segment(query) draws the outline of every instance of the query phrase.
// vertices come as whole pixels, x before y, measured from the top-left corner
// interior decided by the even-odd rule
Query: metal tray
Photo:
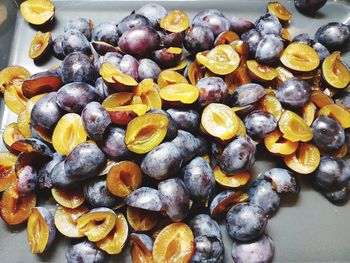
[[[349,246],[350,242],[350,229],[349,225],[350,213],[350,206],[346,204],[342,206],[336,206],[330,203],[318,193],[304,179],[300,178],[301,193],[296,197],[283,198],[280,209],[276,215],[269,221],[266,231],[274,240],[276,248],[274,262],[350,262]],[[5,21],[0,24],[0,68],[8,65],[22,65],[34,73],[39,72],[59,62],[53,58],[43,65],[35,65],[28,57],[29,44],[36,30],[27,24],[18,12],[18,7],[10,0],[0,0],[0,19],[2,12],[6,9]],[[143,5],[147,1],[104,1],[56,0],[56,21],[52,31],[54,37],[62,33],[65,21],[74,17],[89,17],[97,23],[106,20],[114,20],[118,21],[135,9]],[[14,227],[7,226],[1,220],[0,225],[0,251],[2,263],[45,262],[59,263],[64,262],[64,250],[67,240],[58,234],[53,246],[45,253],[39,256],[31,254],[27,241],[26,232],[26,224]],[[292,36],[306,31],[312,37],[319,26],[328,22],[335,21],[350,23],[350,0],[329,1],[314,17],[308,17],[301,14],[294,8],[293,1],[281,1],[293,14],[293,18],[289,28]],[[219,8],[227,14],[232,14],[253,20],[265,12],[267,1],[259,0],[200,1],[187,0],[183,1],[158,1],[169,10],[176,8],[185,10],[193,17],[194,13],[207,8]],[[1,99],[0,108],[0,136],[7,123],[16,120],[15,115],[6,108]],[[252,171],[253,175],[266,170],[275,165],[273,158],[267,159],[259,158]],[[232,262],[230,254],[232,240],[227,236],[224,224],[222,224],[222,230],[225,240],[225,262]],[[122,254],[112,257],[111,262],[131,262],[127,247]],[[51,199],[44,204],[54,211],[55,205]],[[350,64],[350,52],[343,53],[343,59]],[[0,150],[5,150],[4,146],[0,144]]]

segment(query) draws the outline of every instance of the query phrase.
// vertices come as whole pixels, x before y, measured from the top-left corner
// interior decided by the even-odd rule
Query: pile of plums
[[[97,24],[86,18],[74,18],[66,22],[64,32],[53,39],[50,32],[38,32],[31,43],[30,56],[35,62],[52,53],[63,63],[44,72],[31,74],[21,66],[10,66],[0,71],[0,86],[7,107],[18,115],[17,121],[7,125],[2,138],[9,151],[0,153],[0,216],[7,224],[16,225],[27,221],[28,243],[33,253],[42,253],[50,247],[57,231],[74,240],[66,249],[66,262],[106,262],[109,255],[120,253],[129,240],[133,262],[223,262],[225,249],[218,223],[225,218],[227,231],[234,241],[230,249],[234,262],[271,262],[274,254],[274,241],[264,232],[268,219],[276,213],[284,195],[299,193],[296,174],[309,178],[320,192],[332,202],[346,202],[350,189],[350,93],[346,90],[350,81],[349,67],[341,60],[341,51],[350,40],[350,26],[335,22],[322,25],[311,39],[308,34],[300,34],[292,38],[286,27],[293,16],[280,2],[270,2],[264,15],[258,17],[255,23],[242,18],[227,16],[215,9],[200,11],[191,21],[186,12],[179,10],[170,11],[158,4],[146,4],[117,22],[108,21]],[[42,24],[53,19],[54,9],[50,0],[27,0],[20,6],[24,18],[33,24]],[[279,160],[280,167],[263,172],[253,180],[250,170],[255,164],[257,150]],[[48,191],[58,205],[54,215],[45,207],[37,206],[37,196]],[[315,11],[327,1],[300,1],[294,1],[299,10],[307,12]]]

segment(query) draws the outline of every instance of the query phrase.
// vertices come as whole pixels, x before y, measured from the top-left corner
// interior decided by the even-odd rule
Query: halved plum
[[[51,188],[51,193],[55,201],[62,206],[66,208],[74,209],[80,206],[85,202],[85,198],[82,189],[65,189],[65,190],[57,188]]]
[[[324,106],[319,110],[318,115],[324,115],[332,118],[338,121],[343,128],[345,129],[350,128],[350,111],[347,110],[341,106],[336,104],[329,104]]]
[[[305,105],[302,110],[302,116],[305,122],[308,126],[311,126],[316,117],[316,113],[317,109],[316,105],[311,101],[308,101]]]
[[[52,36],[50,32],[43,33],[39,31],[35,34],[34,38],[31,43],[29,51],[29,57],[34,60],[39,60],[43,58],[47,55],[52,44]]]
[[[31,24],[36,25],[42,25],[52,20],[54,16],[55,12],[55,7],[53,3],[49,0],[28,0],[21,3],[20,8],[21,13],[24,19]]]
[[[105,108],[108,112],[111,119],[112,123],[123,126],[127,125],[131,120],[146,113],[148,106],[145,104],[131,104],[133,105],[122,106],[110,108]]]
[[[295,142],[300,141],[305,142],[310,141],[313,137],[313,133],[310,127],[305,123],[304,119],[292,111],[287,110],[282,113],[282,114],[279,120],[278,125],[280,130],[283,134],[283,137],[287,139],[292,142]]]
[[[109,63],[103,63],[99,72],[101,76],[105,82],[108,87],[112,88],[117,91],[128,91],[130,90],[138,84],[136,80],[132,77],[123,73],[115,66]]]
[[[159,75],[157,81],[159,88],[161,88],[165,87],[169,85],[176,84],[184,83],[188,84],[188,82],[186,78],[181,74],[173,70],[170,70],[169,69],[162,71]],[[194,85],[196,84],[191,83]]]
[[[146,105],[148,109],[161,109],[162,107],[162,103],[161,98],[159,92],[159,87],[154,83],[152,79],[144,79],[139,83],[137,87],[134,88],[134,95],[139,97],[142,103]]]
[[[257,81],[264,82],[271,81],[276,78],[279,74],[277,70],[269,66],[261,64],[254,60],[248,60],[247,63],[247,68],[250,75],[252,79]]]
[[[283,138],[283,134],[277,129],[271,133],[266,137],[264,138],[264,142],[265,146],[269,152],[276,154],[284,155],[288,155],[292,154],[298,149],[299,143],[298,141],[293,142],[288,140],[288,139]]]
[[[322,66],[322,75],[327,84],[334,88],[338,89],[342,89],[347,87],[349,85],[350,81],[350,72],[348,68],[346,66],[340,59],[340,53],[341,52],[337,51],[330,55],[323,61]]]
[[[22,82],[30,76],[30,74],[28,70],[23,67],[19,66],[8,66],[0,71],[0,92],[4,92],[6,87],[11,85],[15,82]]]
[[[154,263],[152,252],[153,248],[153,240],[148,235],[144,234],[131,233],[130,238],[130,252],[132,259],[134,263]]]
[[[277,120],[279,120],[283,112],[283,109],[281,104],[277,98],[275,96],[271,95],[265,95],[259,102],[259,109],[263,110],[270,113],[274,115]]]
[[[223,191],[216,195],[211,202],[209,207],[210,211],[210,215],[215,218],[220,218],[224,216],[228,210],[232,208],[235,205],[242,202],[246,202],[248,200],[248,196],[247,194],[240,191],[236,191],[228,190],[227,191]]]
[[[18,114],[25,110],[26,108],[26,104],[28,100],[24,95],[22,91],[22,82],[14,82],[14,83],[8,86],[7,87],[4,92],[4,101],[7,107],[13,112],[17,114]]]
[[[20,131],[18,127],[17,123],[9,123],[4,130],[3,135],[3,141],[7,149],[11,152],[15,154],[18,154],[19,152],[12,148],[11,149],[12,144],[21,139],[24,139],[24,137]]]
[[[191,84],[194,85],[196,85],[199,80],[204,77],[205,71],[205,70],[198,62],[194,61],[188,65],[187,70],[187,74]]]
[[[54,222],[57,229],[60,233],[67,237],[72,238],[79,238],[84,236],[84,232],[83,234],[79,229],[77,225],[77,219],[81,216],[89,211],[89,210],[86,206],[82,205],[78,207],[73,209],[60,206],[58,206],[55,212],[54,218]]]
[[[231,174],[225,173],[221,170],[219,165],[218,165],[213,168],[213,174],[217,183],[222,186],[226,188],[237,188],[246,185],[250,180],[252,176],[251,176],[249,172],[242,172]]]
[[[173,107],[180,106],[187,106],[194,103],[198,99],[199,95],[199,91],[197,87],[193,85],[185,83],[181,83],[179,84],[174,84],[166,86],[161,89],[160,90],[159,94],[163,101],[167,106],[175,106]]]
[[[186,30],[190,25],[190,21],[188,16],[184,11],[178,10],[174,10],[170,12],[165,16],[165,17],[161,19],[159,23],[161,28],[167,31],[172,32],[182,32]]]
[[[281,22],[287,22],[292,18],[292,14],[286,9],[284,5],[277,1],[275,2],[269,2],[267,6],[267,10],[272,14],[276,16]]]
[[[31,98],[37,95],[50,92],[57,91],[63,84],[63,83],[59,75],[51,71],[43,71],[45,72],[40,72],[32,75],[27,79],[23,82],[22,89],[23,93],[27,98]]]
[[[159,217],[158,213],[152,211],[146,210],[129,206],[127,208],[127,219],[130,225],[135,231],[139,231],[143,232],[144,231],[148,231],[152,229],[157,225],[159,218]]]
[[[14,170],[14,166],[16,162],[16,158],[17,158],[14,154],[7,152],[0,152],[0,192],[2,192],[9,188],[10,186],[16,182],[16,175]]]

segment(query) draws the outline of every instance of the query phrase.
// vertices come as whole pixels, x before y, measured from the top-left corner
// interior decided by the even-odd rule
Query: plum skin
[[[84,196],[90,205],[94,207],[105,207],[112,208],[117,204],[118,200],[118,198],[114,196],[108,191],[105,178],[99,177],[100,178],[95,178],[86,183],[83,190],[84,194]]]
[[[105,252],[97,248],[95,244],[89,241],[85,240],[81,241],[79,241],[68,245],[66,248],[65,253],[65,257],[68,263],[90,262],[99,263],[103,263],[108,261],[109,257],[109,255]]]
[[[207,236],[212,236],[217,238],[222,241],[222,235],[218,223],[208,215],[206,214],[199,214],[195,216],[189,221],[189,225],[192,230],[195,237],[199,237],[204,235]]]

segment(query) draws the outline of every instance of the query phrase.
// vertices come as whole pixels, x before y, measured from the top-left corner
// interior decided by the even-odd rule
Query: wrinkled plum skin
[[[86,142],[82,143],[75,147],[69,155],[67,155],[64,166],[67,175],[75,180],[83,180],[87,179],[91,177],[97,176],[101,169],[103,169],[106,163],[106,158],[105,154],[101,151],[97,145],[93,143]]]
[[[74,19],[70,19],[65,25],[64,30],[65,32],[71,30],[77,30],[81,32],[90,42],[91,38],[91,20],[86,18],[72,18]]]
[[[64,35],[58,35],[53,41],[53,53],[56,58],[60,60],[64,59],[65,55],[63,48],[63,43]]]
[[[102,101],[111,94],[109,93],[107,85],[104,82],[102,78],[103,77],[99,77],[96,81],[95,83],[95,87],[96,91],[99,95],[100,96],[100,100]]]
[[[181,129],[187,131],[191,133],[195,133],[198,131],[200,120],[200,116],[198,112],[194,110],[190,110],[174,109],[172,108],[167,110],[167,111],[175,122],[178,129]]]
[[[167,178],[173,175],[179,171],[181,167],[182,163],[182,159],[181,152],[175,144],[171,142],[166,142],[161,144],[156,147],[146,155],[141,164],[141,168],[143,172],[152,178],[160,180]]]
[[[214,35],[213,33],[208,27],[199,25],[194,25],[193,27],[188,29],[185,34],[184,41],[184,46],[189,53],[191,54],[195,54],[202,51],[211,49],[213,45],[214,41]]]
[[[123,33],[118,42],[118,45],[122,51],[126,53],[132,55],[136,57],[145,57],[149,55],[158,48],[160,43],[160,39],[159,35],[157,31],[150,27],[144,26],[135,27],[130,29]]]
[[[279,35],[281,34],[282,26],[277,17],[269,13],[266,13],[266,14],[258,18],[255,24],[255,26],[256,30],[260,32],[263,36],[269,34]]]
[[[53,130],[57,123],[59,121],[63,114],[63,110],[56,104],[57,94],[56,92],[52,92],[45,95],[36,102],[31,112],[31,124],[33,127],[38,126],[43,127],[49,130]]]
[[[185,164],[192,160],[198,154],[197,152],[199,151],[201,143],[199,139],[192,134],[186,131],[182,130],[178,130],[178,135],[172,142],[177,146],[181,153],[183,159],[183,163]]]
[[[276,187],[276,192],[280,194],[285,193],[298,193],[299,189],[294,174],[290,171],[286,169],[280,168],[272,168],[264,173],[263,176],[267,179],[272,181]]]
[[[137,60],[133,57],[129,55],[124,55],[119,64],[119,68],[121,72],[132,77],[137,81],[139,79],[138,70],[139,64]]]
[[[211,103],[223,103],[226,98],[227,98],[228,94],[228,88],[226,84],[222,79],[223,78],[215,77],[207,77],[199,80],[196,85],[199,89],[200,93],[198,100],[200,106],[204,107],[210,104]]]
[[[25,166],[17,172],[18,181],[17,184],[17,189],[20,196],[24,196],[31,193],[35,191],[38,182],[38,178],[37,173],[34,168],[28,165],[26,166]]]
[[[313,180],[316,185],[323,191],[331,191],[338,190],[345,186],[347,186],[350,181],[350,169],[349,164],[345,160],[330,156],[322,156],[320,162],[319,166],[314,174]]]
[[[182,48],[183,46],[184,38],[182,34],[182,33],[175,32],[167,34],[165,33],[162,35],[160,35],[161,39],[161,44],[162,46],[167,48],[172,47],[177,47]],[[163,33],[162,31],[161,33]]]
[[[128,16],[127,16],[122,19],[118,25],[118,34],[121,35],[128,30],[134,27],[142,26],[146,26],[150,27],[152,26],[151,23],[148,18],[142,15],[138,14],[132,14]]]
[[[232,31],[240,35],[255,27],[255,26],[251,21],[241,18],[233,16],[232,16],[228,18],[230,22],[231,28]]]
[[[258,206],[264,210],[265,214],[270,216],[272,215],[278,210],[280,202],[280,198],[276,191],[273,188],[272,183],[264,179],[256,179],[249,188],[248,192],[249,198],[249,204],[253,204]]]
[[[255,29],[250,29],[241,35],[241,40],[245,42],[249,45],[250,56],[253,57],[255,57],[255,52],[256,54],[257,47],[262,38],[262,35]]]
[[[267,224],[267,218],[264,213],[263,209],[258,206],[252,204],[242,203],[244,204],[239,204],[228,211],[226,218],[226,225],[228,233],[236,240],[241,241],[247,241],[255,239],[263,233]]]
[[[272,239],[268,235],[264,233],[258,239],[251,242],[241,242],[237,241],[233,243],[231,254],[233,261],[237,263],[268,263],[272,262],[273,257],[275,248],[274,247],[274,243]]]
[[[288,107],[303,107],[308,101],[310,97],[311,93],[311,87],[309,83],[303,80],[294,77],[289,79],[284,82],[279,86],[276,94],[276,98],[284,105]]]
[[[348,26],[341,23],[335,22],[331,22],[320,27],[316,32],[314,37],[315,41],[320,43],[325,46],[328,50],[332,51],[337,50],[341,50],[350,40],[350,29]]]
[[[274,115],[268,112],[260,110],[257,110],[252,112],[245,117],[244,122],[246,129],[247,134],[253,139],[256,140],[262,139],[275,130],[277,126],[277,120]]]
[[[223,171],[229,173],[233,173],[245,171],[251,168],[255,162],[256,147],[253,141],[249,137],[245,138],[241,136],[237,136],[237,138],[232,141],[225,147],[221,155],[217,156],[218,162],[219,160],[220,167]]]
[[[80,113],[87,104],[91,102],[99,100],[99,96],[94,87],[88,84],[81,82],[72,82],[74,83],[69,83],[65,85],[57,91],[56,103],[64,110],[68,112]]]
[[[264,64],[270,64],[274,63],[278,59],[282,52],[284,47],[282,39],[278,36],[270,34],[269,35],[265,35],[259,43],[256,50],[255,57],[258,62]]]
[[[90,54],[91,52],[89,41],[86,38],[82,33],[76,30],[69,30],[64,33],[63,38],[62,45],[65,56],[66,55],[70,54],[70,53],[79,51],[86,54]]]
[[[204,236],[195,237],[195,245],[196,249],[191,259],[191,263],[217,263],[224,262],[224,246],[222,242],[222,241],[215,237],[202,235]]]
[[[134,191],[125,198],[124,201],[128,206],[154,211],[160,211],[162,208],[162,204],[158,190],[148,187],[141,187]]]
[[[50,175],[54,167],[59,163],[65,160],[65,156],[58,153],[54,153],[53,156],[52,160],[51,160],[42,166],[38,172],[38,184],[39,188],[51,188],[52,186],[51,178]]]
[[[94,207],[105,207],[112,208],[117,204],[118,200],[118,198],[113,195],[108,191],[105,178],[99,177],[100,178],[95,178],[91,180],[86,184],[85,185],[83,190],[84,194],[84,196],[90,205]]]
[[[65,257],[67,261],[67,263],[86,263],[90,262],[97,263],[101,263],[108,262],[109,256],[107,253],[97,248],[95,244],[86,240],[84,240],[77,243],[76,242],[68,245],[65,252]]]
[[[53,167],[53,168],[50,174],[50,179],[52,186],[53,187],[62,188],[64,189],[73,188],[77,186],[76,182],[70,177],[69,178],[65,170],[64,163],[65,163],[64,160],[63,160]]]
[[[326,57],[328,57],[330,54],[329,50],[323,45],[321,43],[317,42],[313,44],[312,47],[316,52],[318,55],[321,62],[322,63]]]
[[[131,153],[127,148],[124,141],[125,137],[125,130],[121,128],[115,127],[110,126],[106,131],[104,135],[103,141],[99,144],[102,150],[108,157],[109,158],[116,161],[122,161],[120,160],[130,159],[131,155]]]
[[[99,71],[103,63],[108,63],[113,65],[119,68],[119,65],[123,57],[123,55],[119,53],[115,52],[107,52],[104,56],[100,56],[96,62],[95,60],[95,66],[97,71]]]
[[[199,15],[197,14],[194,18],[192,22],[192,25],[197,26],[195,25],[200,25],[206,27],[207,27],[213,32],[214,36],[215,37],[219,35],[220,33],[225,32],[230,30],[230,23],[228,19],[222,15],[220,15],[212,13],[208,13],[204,15]]]
[[[331,152],[339,150],[345,142],[345,134],[344,130],[339,123],[339,122],[333,119],[326,116],[320,115],[314,122],[311,127],[313,131],[314,136],[313,137],[313,141],[319,149],[327,152]]]
[[[177,222],[181,221],[187,217],[189,213],[190,201],[190,197],[187,189],[184,183],[181,179],[177,178],[172,178],[161,182],[158,185],[158,189],[163,206],[167,214],[171,219],[172,221]]]
[[[313,42],[308,33],[303,33],[296,35],[292,40],[292,42],[302,43],[304,44],[311,45],[312,43]]]
[[[84,127],[90,139],[91,139],[95,141],[100,141],[103,139],[103,135],[108,126],[111,124],[111,120],[109,114],[101,104],[97,102],[89,102],[83,110],[81,116]]]
[[[135,13],[138,14],[142,15],[148,18],[154,28],[158,27],[158,25],[159,21],[167,15],[167,13],[166,9],[162,6],[158,4],[154,3],[150,3],[144,5],[137,10],[136,11]]]
[[[97,41],[102,41],[107,43],[113,46],[117,46],[119,38],[117,27],[118,26],[114,23],[110,22],[103,22],[94,27],[93,32],[93,39]]]
[[[265,96],[265,91],[264,87],[258,84],[252,83],[247,83],[249,84],[244,84],[238,87],[234,92],[231,97],[231,106],[245,106],[256,102],[264,96]]]
[[[307,13],[307,14],[314,13],[317,11],[326,4],[327,0],[294,0],[294,3],[296,7],[300,12]]]
[[[222,240],[222,236],[221,233],[220,228],[217,222],[208,215],[206,214],[198,214],[189,221],[189,225],[192,230],[195,237],[206,236],[211,236],[215,237],[220,240]]]
[[[196,157],[186,166],[184,167],[183,172],[184,183],[189,191],[190,195],[193,200],[204,201],[208,200],[208,199],[213,193],[215,185],[215,179],[211,168],[209,164],[206,160],[201,157]]]
[[[83,82],[93,84],[96,78],[96,71],[94,65],[88,56],[80,52],[73,52],[65,57],[62,63],[61,70],[61,77],[64,83],[77,82]]]
[[[139,62],[138,73],[140,81],[141,80],[150,78],[149,79],[157,80],[158,77],[161,71],[160,67],[153,61],[149,59],[141,59]]]
[[[148,112],[150,113],[155,113],[164,115],[168,118],[168,122],[167,133],[165,137],[165,140],[170,141],[176,138],[178,134],[178,130],[175,122],[171,116],[167,111],[159,109],[153,109]]]

